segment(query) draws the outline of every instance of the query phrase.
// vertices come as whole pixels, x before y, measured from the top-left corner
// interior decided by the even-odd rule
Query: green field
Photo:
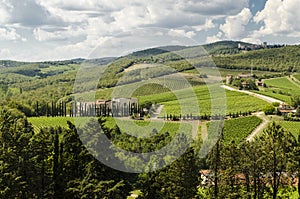
[[[191,125],[187,123],[169,122],[151,121],[143,121],[123,120],[111,118],[107,118],[106,125],[110,129],[114,127],[116,123],[120,127],[121,132],[136,136],[137,135],[141,135],[144,137],[150,136],[154,131],[161,133],[168,132],[172,135],[178,132],[191,132]],[[250,116],[230,120],[226,120],[224,126],[224,137],[226,144],[233,140],[237,143],[241,142],[260,124],[262,120],[255,116]],[[33,126],[35,131],[39,131],[41,128],[48,127],[52,127],[59,126],[67,128],[67,121],[70,121],[74,123],[74,118],[68,117],[55,117],[51,118],[43,117],[37,117],[33,118],[28,118],[29,122],[31,122]],[[92,118],[76,118],[76,124],[80,123],[82,126]],[[296,128],[300,129],[300,123],[295,123],[299,125],[294,127],[293,132],[296,132]],[[214,127],[210,127],[208,134],[216,129]],[[214,125],[213,121],[210,125]]]
[[[198,86],[194,87],[194,92],[199,102],[196,102],[192,100],[190,91],[184,90],[178,90],[173,93],[169,92],[139,97],[140,103],[144,103],[147,101],[159,104],[163,104],[164,108],[167,113],[177,115],[181,114],[180,106],[176,96],[177,95],[181,97],[181,101],[184,108],[187,112],[182,113],[183,115],[191,113],[195,115],[199,115],[199,112],[195,112],[194,108],[196,103],[198,103],[201,115],[207,114],[211,114],[211,99],[214,103],[214,109],[217,113],[218,108],[220,110],[226,106],[226,114],[240,112],[245,112],[250,111],[254,112],[260,110],[269,104],[264,101],[248,95],[246,94],[230,91],[226,91],[225,99],[221,92],[219,94],[220,88],[216,85],[210,85],[210,91],[207,86]]]
[[[147,136],[151,134],[155,128],[158,133],[163,132],[169,132],[171,135],[179,131],[182,132],[191,132],[191,125],[186,123],[180,124],[181,123],[162,122],[138,121],[128,120],[124,120],[111,118],[107,118],[106,125],[110,129],[114,127],[116,122],[120,129],[122,133],[129,133],[132,135],[140,135]],[[91,118],[87,117],[74,118],[70,117],[32,117],[27,119],[33,126],[36,133],[42,128],[49,127],[56,127],[60,126],[66,128],[68,128],[67,121],[74,123],[74,120],[76,120],[75,124],[81,127],[85,125]]]
[[[268,87],[276,89],[281,89],[287,92],[287,93],[294,94],[300,91],[300,85],[296,85],[290,81],[285,77],[281,77],[283,78],[277,78],[266,80],[265,81]]]
[[[278,121],[279,126],[280,125],[286,130],[290,132],[294,135],[297,140],[298,138],[298,137],[300,134],[300,122],[284,121]]]
[[[291,101],[290,97],[294,95],[299,95],[300,91],[300,85],[296,82],[292,82],[286,77],[282,77],[284,78],[277,78],[265,80],[265,84],[268,86],[262,91],[257,92],[271,97],[284,101],[288,103],[291,103]]]
[[[136,136],[138,135],[141,136],[146,137],[150,136],[155,130],[158,133],[163,133],[168,132],[172,135],[173,135],[178,132],[187,133],[185,132],[190,132],[192,131],[192,127],[190,124],[186,123],[173,122],[157,121],[143,121],[123,120],[115,118],[108,118],[106,125],[108,128],[112,128],[117,124],[120,129],[122,133],[125,133]]]
[[[74,123],[74,118],[72,117],[29,117],[28,120],[33,126],[35,132],[38,132],[41,128],[50,127],[56,127],[61,126],[59,127],[67,128],[68,126],[67,121]],[[82,117],[80,118],[76,118],[76,124],[79,124],[77,123],[83,124],[89,120],[91,118],[86,117]]]
[[[297,80],[300,81],[300,74],[297,74],[292,76],[296,78],[296,82]]]
[[[267,96],[283,101],[289,104],[291,103],[291,97],[287,95],[277,93],[279,92],[277,91],[275,91],[271,89],[266,88],[266,89],[259,91],[251,91],[253,92]]]
[[[240,143],[246,139],[248,135],[250,135],[255,128],[263,121],[259,118],[255,116],[250,116],[248,117],[244,117],[235,119],[227,120],[225,121],[223,130],[224,142],[227,144],[231,142],[231,141],[235,141],[235,143]],[[209,134],[213,134],[212,133],[211,131],[215,131],[216,127],[214,122],[210,122],[212,123],[208,123],[209,127]],[[212,125],[214,126],[209,126]]]
[[[266,71],[254,70],[251,71],[251,69],[246,70],[242,69],[232,69],[218,68],[218,70],[221,76],[224,78],[229,74],[236,76],[242,74],[252,74],[261,77],[267,76],[278,75],[283,74],[279,72]],[[194,69],[190,70],[184,71],[185,73],[198,74],[199,74],[199,71],[197,69]],[[200,70],[201,72],[201,69]]]

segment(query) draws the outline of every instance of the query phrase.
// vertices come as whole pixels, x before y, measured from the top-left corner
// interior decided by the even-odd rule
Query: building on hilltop
[[[276,44],[272,45],[268,45],[268,43],[266,42],[261,43],[263,44],[258,44],[244,45],[240,43],[238,43],[238,49],[242,51],[249,51],[263,49],[276,48],[280,48],[286,46],[284,45],[280,45]]]

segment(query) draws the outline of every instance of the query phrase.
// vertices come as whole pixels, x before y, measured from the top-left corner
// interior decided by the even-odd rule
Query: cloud
[[[0,1],[0,23],[6,23],[8,20],[10,16],[9,11],[10,11],[12,7],[10,3],[6,1]]]
[[[221,33],[223,32],[218,32],[216,35],[210,36],[207,37],[206,40],[207,43],[211,43],[223,40],[221,39],[223,34]]]
[[[10,28],[0,28],[0,40],[5,41],[18,41],[16,40],[26,41],[26,39],[21,37],[16,31],[16,29]]]
[[[207,41],[214,41],[229,37],[242,37],[245,30],[243,14],[247,14],[245,10],[249,5],[249,0],[240,0],[237,4],[237,0],[167,0],[163,1],[159,0],[146,1],[140,0],[82,0],[78,1],[70,0],[2,0],[0,3],[0,27],[5,27],[6,32],[2,30],[3,34],[10,35],[10,38],[15,38],[18,43],[24,34],[29,41],[28,44],[16,47],[11,45],[12,52],[19,48],[18,53],[14,53],[19,57],[26,57],[30,58],[34,53],[35,59],[57,59],[73,57],[84,57],[106,39],[118,37],[122,33],[138,29],[153,27],[162,28],[167,28],[171,34],[181,34],[188,38],[200,39],[203,40],[202,34],[209,35],[218,30],[214,30],[220,28],[219,24],[226,20],[217,36],[208,36]],[[237,30],[241,32],[232,32]],[[35,54],[35,52],[43,52]],[[134,49],[134,42],[132,46]]]
[[[1,22],[3,23],[1,24],[18,24],[24,27],[34,27],[44,25],[51,25],[49,24],[56,25],[57,25],[63,22],[57,17],[51,14],[49,11],[34,0],[25,0],[21,1],[17,0],[6,0],[1,2],[0,7],[0,11],[5,11],[0,15],[4,15],[4,17]]]
[[[224,24],[220,25],[220,30],[224,32],[226,38],[231,39],[241,39],[244,35],[246,31],[245,32],[245,28],[249,22],[252,17],[252,16],[251,12],[249,8],[244,8],[241,12],[234,16],[228,16],[226,19]]]
[[[210,19],[208,17],[203,25],[193,26],[194,29],[199,32],[205,30],[203,31],[208,31],[208,30],[216,27],[216,24],[213,23],[213,19]]]
[[[254,16],[254,21],[259,24],[262,24],[261,28],[255,32],[256,36],[264,36],[268,35],[279,36],[300,37],[300,13],[297,8],[299,7],[300,1],[298,0],[270,0],[266,2],[264,9],[257,13],[255,17]]]
[[[245,37],[247,38],[243,38],[241,41],[248,43],[257,44],[261,44],[262,42],[259,38],[251,37]]]
[[[231,15],[236,14],[246,6],[248,5],[248,0],[242,0],[237,3],[233,0],[203,0],[199,1],[193,0],[186,1],[182,0],[173,1],[169,0],[162,1],[158,0],[146,1],[133,0],[129,1],[121,0],[103,0],[99,1],[95,0],[84,0],[80,1],[64,0],[50,0],[52,1],[39,0],[40,4],[47,8],[47,10],[53,14],[55,14],[66,22],[87,22],[89,17],[97,17],[106,18],[107,24],[120,26],[124,29],[128,29],[132,27],[150,26],[154,27],[177,28],[188,25],[198,26],[203,25],[207,22],[207,17],[210,16],[216,17],[217,16]]]
[[[85,34],[85,30],[77,26],[78,27],[68,26],[70,27],[59,29],[59,30],[51,28],[35,28],[33,31],[34,36],[37,40],[42,42],[44,41],[48,41],[67,40],[71,40],[71,38],[82,36],[86,35]]]
[[[250,0],[241,0],[237,2],[236,0],[191,0],[187,1],[180,1],[180,3],[184,11],[199,13],[202,15],[214,16],[225,15],[233,15],[237,14],[241,10],[246,7],[248,7],[249,1]]]
[[[170,36],[184,37],[191,38],[195,36],[197,34],[193,31],[188,31],[180,29],[170,29],[168,33]]]

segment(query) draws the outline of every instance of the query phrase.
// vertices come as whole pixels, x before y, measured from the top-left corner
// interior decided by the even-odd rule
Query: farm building
[[[137,112],[138,108],[138,99],[134,98],[113,98],[112,100],[108,100],[100,99],[95,101],[97,102],[73,102],[73,115],[78,116],[108,116],[125,117],[132,115],[132,114]]]
[[[236,79],[251,79],[254,77],[250,74],[241,74],[237,75]]]
[[[228,85],[232,83],[233,79],[234,79],[232,74],[228,74],[226,77],[226,84]]]
[[[247,81],[243,81],[242,83],[242,87],[245,88],[246,88],[250,85],[249,84]]]
[[[278,111],[282,114],[280,115],[286,116],[291,113],[293,114],[297,111],[295,109],[288,104],[284,103],[283,103],[278,107]]]
[[[133,113],[135,109],[136,111],[138,107],[138,99],[134,98],[113,98],[111,101],[111,112],[113,116],[128,116],[132,115],[132,111]]]
[[[261,86],[259,87],[263,86],[264,82],[263,84],[263,81],[261,81],[257,80],[256,82],[256,86]]]

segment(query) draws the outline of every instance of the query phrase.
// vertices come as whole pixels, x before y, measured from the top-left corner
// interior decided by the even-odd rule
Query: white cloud
[[[185,11],[197,13],[201,13],[203,15],[213,16],[220,15],[234,15],[244,8],[248,6],[249,2],[249,0],[239,0],[238,2],[235,0],[191,0],[187,1],[179,1],[181,6],[183,9]]]
[[[218,32],[216,35],[210,36],[207,37],[206,40],[207,43],[211,43],[223,40],[221,39],[223,34],[222,32]]]
[[[248,43],[257,44],[261,44],[262,42],[259,38],[251,37],[245,37],[247,38],[243,38],[241,41]]]
[[[0,45],[5,44],[5,47],[15,54],[16,58],[53,59],[60,59],[74,57],[84,57],[107,38],[116,38],[123,33],[129,32],[138,29],[153,27],[169,29],[169,34],[180,34],[187,38],[199,39],[198,42],[203,42],[204,35],[208,35],[205,42],[213,42],[225,39],[240,39],[244,41],[258,42],[263,38],[267,38],[271,36],[292,37],[300,36],[300,14],[297,9],[300,0],[268,0],[264,9],[255,15],[256,26],[251,20],[252,15],[249,9],[257,9],[249,5],[249,0],[167,0],[163,1],[159,0],[146,1],[142,0],[81,0],[77,1],[71,0],[0,0],[0,36],[5,35],[1,39],[15,42],[0,41]],[[22,41],[24,36],[30,41],[19,45],[13,45],[8,43],[17,43]],[[129,44],[135,48],[134,42]],[[160,32],[154,33],[160,36]]]
[[[268,35],[279,36],[300,37],[300,13],[298,9],[300,2],[300,0],[270,0],[266,2],[265,8],[262,11],[258,12],[254,18],[255,23],[262,23],[263,25],[259,30],[254,33],[258,36],[263,36]]]
[[[231,16],[227,17],[224,24],[220,25],[220,30],[221,30],[225,33],[225,37],[229,39],[240,39],[243,37],[244,37],[245,32],[245,28],[249,22],[252,17],[252,16],[251,12],[249,8],[244,8],[241,12],[234,16]]]
[[[84,0],[80,1],[64,0],[54,0],[50,1],[42,0],[38,0],[39,4],[43,5],[52,15],[56,15],[66,22],[76,23],[74,22],[87,23],[90,18],[101,18],[105,23],[119,27],[123,30],[127,30],[133,27],[150,26],[154,27],[177,28],[188,25],[197,26],[206,26],[211,27],[212,25],[207,19],[207,17],[211,16],[215,17],[221,15],[236,14],[248,4],[248,0],[242,0],[237,3],[233,0],[204,0],[200,1],[192,0],[188,1],[182,0],[173,1],[169,0],[162,1],[158,0],[149,1],[131,0],[133,1],[121,0],[103,0],[99,1],[95,0]]]
[[[180,29],[170,29],[168,33],[170,36],[177,37],[184,37],[191,38],[195,36],[196,34],[195,32],[191,31],[187,31]]]
[[[10,28],[0,28],[0,40],[5,41],[15,41],[20,40],[25,41],[26,39],[21,37],[16,31],[16,29]]]
[[[208,17],[203,25],[193,26],[194,29],[199,32],[204,30],[207,31],[210,29],[214,28],[217,26],[213,23],[213,19],[210,19]]]
[[[4,0],[0,1],[0,23],[6,23],[9,19],[10,16],[9,11],[12,9],[12,5],[7,1]]]
[[[39,41],[49,41],[64,40],[69,39],[69,40],[73,37],[83,36],[85,33],[84,29],[80,29],[82,28],[78,27],[79,26],[75,27],[70,26],[61,30],[53,30],[51,29],[47,30],[47,28],[35,28],[33,31],[34,37]]]
[[[54,25],[58,25],[62,23],[61,19],[60,19],[54,15],[50,15],[52,14],[44,7],[34,0],[25,0],[21,1],[17,0],[2,0],[0,4],[0,6],[1,16],[5,18],[1,19],[2,24],[10,25],[15,24],[19,24],[20,26],[27,27],[34,27],[42,25],[47,25],[51,24]]]

